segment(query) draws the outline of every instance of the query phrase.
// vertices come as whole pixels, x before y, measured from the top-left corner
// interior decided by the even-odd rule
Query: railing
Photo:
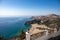
[[[52,37],[54,37],[60,35],[60,29],[57,33],[55,30],[55,32],[48,35],[48,30],[45,30],[44,34],[41,36],[38,32],[37,36],[35,35],[36,36],[31,36],[30,38],[30,35],[27,31],[26,34],[26,40],[47,40]],[[31,37],[32,37],[32,38],[31,39]]]
[[[53,33],[49,35],[45,35],[41,37],[39,37],[36,39],[34,40],[47,40],[52,37],[56,37],[56,36],[60,35],[60,30],[57,32]]]

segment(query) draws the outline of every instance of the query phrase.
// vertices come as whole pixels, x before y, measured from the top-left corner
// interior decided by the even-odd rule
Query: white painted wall
[[[26,40],[30,40],[30,33],[26,32]]]

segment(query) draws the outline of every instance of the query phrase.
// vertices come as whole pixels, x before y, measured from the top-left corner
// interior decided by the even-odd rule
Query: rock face
[[[60,15],[52,14],[48,14],[50,15],[42,16],[34,16],[30,17],[35,20],[30,21],[27,21],[26,24],[32,24],[36,23],[40,24],[44,24],[51,27],[53,25],[57,25],[57,27],[60,27]]]
[[[47,16],[42,16],[41,15],[40,20],[44,22],[43,23],[48,21],[49,20]]]
[[[48,14],[50,15],[42,16],[32,16],[31,18],[38,20],[39,20],[39,19],[43,21],[52,20],[58,20],[56,19],[60,18],[60,15],[52,14]]]
[[[35,20],[28,21],[24,24],[35,24],[33,23],[44,24],[48,26],[48,27],[55,28],[55,27],[58,28],[60,27],[60,15],[52,14],[48,14],[50,15],[42,16],[32,16],[31,18]]]
[[[59,17],[59,15],[51,14],[49,15],[48,16],[49,20],[54,21],[52,20],[57,20]]]

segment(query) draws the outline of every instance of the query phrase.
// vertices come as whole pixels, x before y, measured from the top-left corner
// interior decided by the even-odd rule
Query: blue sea
[[[1,18],[0,19],[0,36],[3,36],[5,38],[9,38],[14,37],[20,35],[21,35],[21,31],[23,30],[25,32],[32,27],[30,26],[32,25],[25,25],[25,22],[31,20],[29,16],[29,18],[25,17],[3,17]]]

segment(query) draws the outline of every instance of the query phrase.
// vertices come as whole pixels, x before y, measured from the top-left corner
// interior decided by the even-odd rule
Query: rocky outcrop
[[[40,24],[38,25],[43,24],[51,28],[57,28],[59,31],[60,25],[60,15],[52,14],[48,14],[50,15],[42,16],[32,16],[31,18],[35,20],[28,21],[24,24],[34,24],[36,23]]]
[[[57,32],[59,29],[60,28],[60,15],[56,15],[56,14],[50,14],[45,16],[33,16],[31,18],[35,20],[28,21],[25,24],[31,24],[32,25],[33,23],[34,27],[36,27],[36,29],[39,29],[39,30],[45,30],[45,29],[49,30],[50,35],[51,33],[54,33],[55,28]],[[36,38],[42,35],[40,35],[41,32],[37,34],[35,34],[31,36],[31,39],[33,39],[33,40]],[[47,28],[40,28],[40,26],[39,25],[44,25],[47,26]],[[38,24],[38,26],[35,25],[34,24]],[[50,28],[50,29],[47,29],[47,28]],[[35,33],[36,31],[34,32]],[[30,32],[33,33],[33,32]],[[30,30],[32,30],[30,29]],[[52,29],[54,29],[52,30]],[[32,26],[33,27],[33,26]],[[39,26],[39,27],[38,26]],[[41,26],[42,27],[42,26]],[[34,28],[33,28],[34,29]],[[57,29],[58,29],[58,30]]]
[[[26,20],[25,25],[27,24],[31,25],[30,24],[40,23],[41,22],[40,18],[39,20],[33,19],[35,20],[27,21]]]
[[[29,21],[28,21],[24,24],[35,24],[33,23],[44,24],[48,26],[48,27],[52,27],[52,25],[57,25],[55,26],[60,27],[60,15],[52,14],[48,14],[50,15],[42,16],[32,16],[31,18],[35,20]]]

